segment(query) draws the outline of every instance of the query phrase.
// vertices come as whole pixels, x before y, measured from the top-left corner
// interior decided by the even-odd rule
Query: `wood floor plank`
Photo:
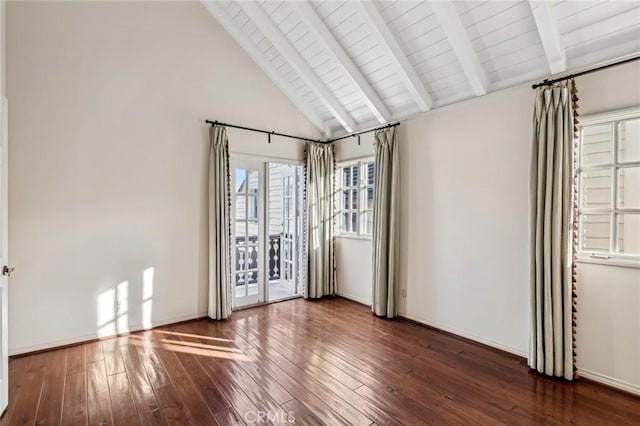
[[[208,378],[219,386],[221,392],[224,396],[223,400],[227,401],[242,418],[260,413],[270,415],[274,418],[282,418],[287,416],[280,406],[270,395],[263,385],[254,381],[241,366],[239,362],[248,362],[248,358],[239,353],[237,348],[226,347],[230,352],[223,352],[230,358],[215,358],[223,354],[215,350],[205,353],[197,358]],[[193,344],[206,345],[207,339],[193,339],[187,340],[184,336],[180,338],[185,342],[191,341]],[[236,356],[244,361],[235,361]]]
[[[10,425],[22,425],[33,424],[36,418],[38,406],[40,399],[44,378],[47,372],[49,364],[53,356],[53,352],[46,352],[44,353],[36,354],[29,357],[28,366],[18,393],[15,397],[16,399],[8,423]]]
[[[135,349],[147,375],[149,382],[153,388],[158,388],[163,387],[171,384],[168,374],[158,356],[153,350],[152,343],[143,336],[132,336],[131,344]],[[138,337],[134,341],[133,337]]]
[[[259,364],[244,360],[237,363],[250,377],[264,389],[266,393],[270,395],[277,404],[282,404],[293,399],[293,396],[288,392],[275,380],[262,369]],[[227,340],[233,343],[229,346],[240,350],[253,348],[252,344],[244,345],[238,340],[228,339],[226,334],[219,330],[214,331],[210,328],[215,326],[209,321],[208,323],[200,323],[196,325],[199,332],[203,335],[210,335],[215,334],[218,338]],[[207,340],[201,340],[202,343]],[[250,384],[252,382],[245,382]]]
[[[12,359],[9,364],[9,393],[10,397],[8,403],[7,409],[3,415],[2,420],[6,423],[9,419],[15,405],[17,395],[18,395],[26,374],[31,356],[24,356],[18,358]]]
[[[216,420],[220,425],[238,426],[242,425],[246,425],[246,423],[243,419],[232,407],[223,411],[219,412],[215,414]],[[250,422],[254,423],[252,418],[250,418]]]
[[[187,425],[191,424],[190,417],[179,396],[177,391],[173,385],[170,384],[165,386],[154,389],[156,396],[164,418],[169,425]]]
[[[260,363],[268,374],[278,381],[284,388],[319,418],[323,419],[329,424],[367,424],[371,423],[368,419],[348,404],[326,390],[322,386],[309,379],[302,377],[293,377],[279,366],[277,362],[256,348],[244,352],[256,362]]]
[[[92,362],[87,364],[87,403],[88,421],[89,425],[113,425],[111,398],[109,392],[109,387],[104,360]]]
[[[67,375],[64,394],[63,408],[62,412],[63,414],[62,425],[87,425],[87,389],[86,374],[83,370],[82,372]]]
[[[80,372],[84,372],[86,365],[86,345],[79,345],[68,348],[66,370],[66,375],[74,374]]]
[[[108,376],[109,391],[112,405],[112,410],[113,420],[115,425],[141,425],[140,420],[133,399],[131,392],[129,380],[126,373],[122,372]]]
[[[296,399],[294,399],[282,405],[282,409],[286,410],[288,416],[287,419],[292,421],[291,423],[302,425],[315,426],[324,425],[323,421],[315,415],[302,403]]]
[[[51,359],[44,377],[38,409],[36,417],[36,424],[59,424],[61,420],[66,374],[67,357],[68,349],[61,349],[51,352]]]
[[[153,332],[144,332],[145,336],[154,343],[153,348],[167,372],[176,392],[176,398],[188,413],[191,423],[199,425],[210,425],[216,421],[206,402],[192,381],[188,373],[180,361],[176,354],[178,348],[174,348],[161,342],[153,336]]]
[[[193,384],[203,398],[211,412],[215,413],[227,410],[231,408],[231,404],[223,394],[218,386],[224,385],[220,382],[225,378],[219,377],[210,378],[208,373],[202,366],[199,358],[204,357],[208,357],[209,353],[204,349],[200,347],[192,347],[188,345],[179,345],[175,342],[182,343],[182,340],[170,339],[165,339],[161,337],[160,341],[166,341],[166,344],[176,345],[178,350],[174,351],[176,356],[190,377]],[[200,356],[195,354],[201,354]]]
[[[85,355],[87,364],[104,359],[104,355],[102,347],[102,341],[95,341],[89,343],[85,345]]]
[[[126,372],[130,385],[130,389],[140,420],[143,425],[162,425],[166,423],[162,415],[162,412],[141,360],[136,345],[132,337],[130,344],[119,347],[121,352]]]
[[[107,375],[119,374],[125,371],[124,364],[121,354],[120,349],[120,342],[118,338],[115,338],[102,341],[102,347],[103,351],[106,370]]]
[[[313,425],[370,424],[519,424],[564,424],[640,425],[640,399],[585,380],[567,382],[533,373],[522,358],[401,319],[383,320],[371,315],[370,309],[336,297],[312,302],[301,299],[237,311],[226,321],[200,320],[47,352],[9,359],[9,407],[0,420],[0,425],[45,424],[241,425],[252,423],[258,415],[274,423],[286,423],[290,415],[297,424]]]

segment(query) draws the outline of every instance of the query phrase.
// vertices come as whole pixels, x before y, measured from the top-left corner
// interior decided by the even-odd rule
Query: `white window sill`
[[[576,263],[594,264],[617,267],[624,267],[631,268],[640,269],[640,261],[636,260],[619,258],[614,258],[616,257],[606,259],[600,258],[594,258],[587,256],[582,255],[578,257]]]
[[[363,240],[369,241],[373,240],[371,235],[367,235],[347,234],[339,234],[335,235],[335,237],[340,239],[344,239]]]

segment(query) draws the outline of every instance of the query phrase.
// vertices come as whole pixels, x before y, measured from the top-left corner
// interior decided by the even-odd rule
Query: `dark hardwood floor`
[[[153,425],[160,424],[249,424],[258,420],[272,423],[381,425],[386,424],[617,424],[640,425],[640,399],[585,381],[568,383],[531,373],[522,359],[402,320],[383,320],[373,317],[367,308],[339,298],[310,303],[301,299],[235,312],[230,320],[221,322],[201,320],[73,347],[16,358],[10,361],[10,403],[2,419],[2,425],[79,424]]]

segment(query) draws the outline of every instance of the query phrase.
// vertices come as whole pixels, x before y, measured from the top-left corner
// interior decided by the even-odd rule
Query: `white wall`
[[[400,314],[410,318],[524,356],[528,350],[528,305],[529,267],[528,263],[529,167],[533,92],[527,85],[492,94],[428,113],[407,121],[400,126],[401,182],[400,287],[407,290],[407,298],[400,300]],[[583,374],[637,392],[640,384],[640,269],[580,264],[577,339],[578,365]],[[634,63],[582,77],[578,80],[581,114],[590,114],[640,105],[640,64]],[[338,238],[338,275],[340,292],[347,286],[349,295],[370,295],[364,302],[370,303],[371,272],[369,263],[358,264],[360,258],[370,258],[371,242],[354,241],[358,249],[340,250],[345,244]],[[352,140],[338,144],[337,160],[371,154],[371,146],[365,143],[359,152]],[[345,267],[364,268],[357,271],[341,271]],[[360,277],[354,284],[343,281]]]
[[[401,126],[400,150],[401,176],[400,287],[406,289],[407,298],[400,299],[400,313],[408,317],[517,354],[525,355],[528,342],[528,221],[530,136],[532,109],[532,91],[527,87],[520,87],[476,99],[408,121]]]
[[[6,11],[7,1],[0,1],[0,95],[5,96],[6,92]]]
[[[115,331],[110,307],[119,284],[127,282],[128,290],[118,297],[128,297],[127,317],[121,325],[136,328],[146,321],[143,310],[143,273],[147,271],[147,286],[153,285],[151,322],[155,324],[193,317],[206,313],[207,273],[206,177],[208,129],[203,120],[216,119],[313,137],[320,135],[198,2],[12,2],[8,3],[7,85],[10,102],[10,253],[16,272],[10,282],[10,352],[16,353],[93,337]],[[274,140],[269,146],[264,136],[235,130],[229,131],[232,151],[300,159],[303,147],[289,140]],[[98,299],[106,304],[101,312]]]
[[[636,393],[640,395],[640,269],[580,263],[578,267],[577,362],[580,374]],[[632,107],[640,105],[640,64],[637,62],[582,77],[578,80],[580,113],[583,116]]]

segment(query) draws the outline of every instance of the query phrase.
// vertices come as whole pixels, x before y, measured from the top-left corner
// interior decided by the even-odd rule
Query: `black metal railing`
[[[235,280],[236,286],[242,286],[246,283],[253,284],[257,283],[258,277],[258,265],[259,261],[258,244],[258,236],[250,236],[245,244],[246,237],[240,236],[235,239],[236,245],[235,270],[243,272],[237,272]],[[268,273],[269,281],[280,279],[281,241],[282,234],[274,234],[269,236],[268,249],[268,257],[269,269]]]

